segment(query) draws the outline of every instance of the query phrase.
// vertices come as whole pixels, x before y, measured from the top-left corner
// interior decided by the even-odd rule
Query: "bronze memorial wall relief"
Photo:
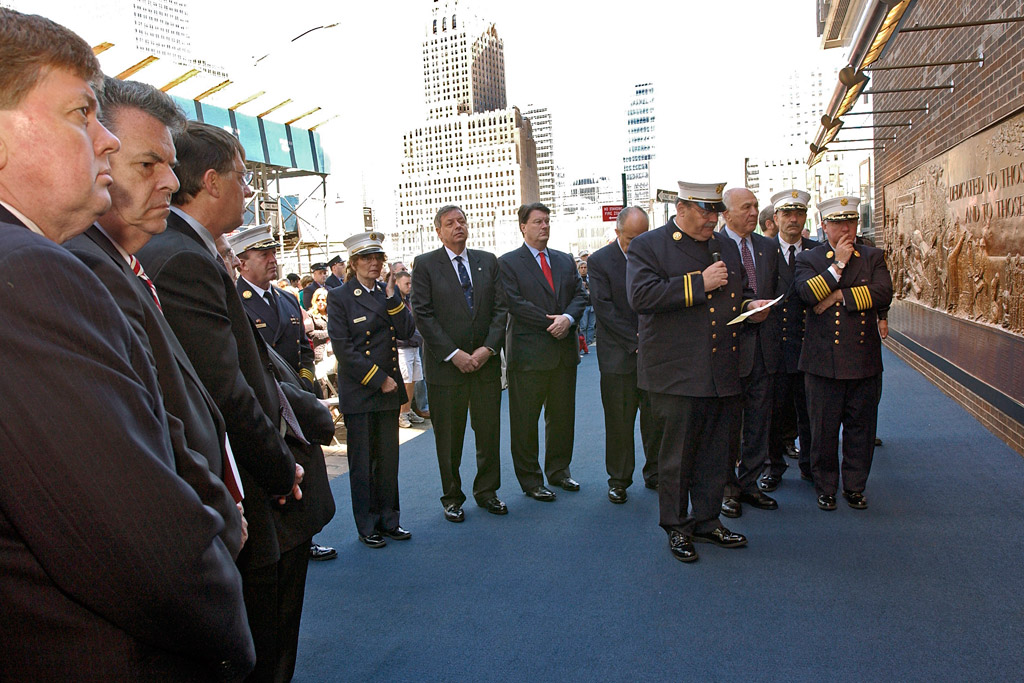
[[[925,305],[963,319],[1001,327],[1019,335],[1024,334],[1024,112],[964,141],[943,154],[927,162],[884,188],[884,245],[893,280],[895,297]]]

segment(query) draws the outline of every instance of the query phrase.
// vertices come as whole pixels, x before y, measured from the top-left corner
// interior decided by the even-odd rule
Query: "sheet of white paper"
[[[748,317],[760,311],[762,311],[772,306],[781,301],[784,295],[780,295],[778,298],[758,308],[750,309],[739,315],[728,323],[726,325],[731,325],[739,323],[743,321]]]

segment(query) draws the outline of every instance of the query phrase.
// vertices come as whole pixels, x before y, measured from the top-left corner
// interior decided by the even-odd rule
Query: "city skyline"
[[[667,9],[664,3],[636,0],[625,17],[618,2],[594,2],[582,13],[574,6],[523,0],[515,5],[477,2],[504,42],[508,106],[544,103],[554,123],[555,163],[568,178],[621,173],[623,121],[635,84],[652,82],[658,94],[659,117],[657,158],[651,168],[651,188],[673,189],[678,179],[744,183],[743,159],[766,147],[759,124],[766,109],[778,106],[787,74],[807,61],[845,62],[845,48],[821,53],[815,33],[813,5],[800,0],[761,3],[751,0]],[[338,116],[319,129],[332,161],[331,195],[343,196],[353,225],[360,220],[364,196],[379,217],[393,217],[394,189],[398,183],[403,133],[420,124],[423,92],[421,43],[432,0],[400,0],[339,6],[318,1],[296,0],[284,14],[275,3],[253,0],[241,14],[233,6],[201,7],[189,2],[192,13],[192,51],[212,63],[222,64],[235,79],[247,71],[269,85],[281,85],[324,108],[324,114]],[[33,0],[31,8],[75,28],[76,6],[68,0]],[[331,27],[311,32],[293,43],[291,39],[319,26]]]

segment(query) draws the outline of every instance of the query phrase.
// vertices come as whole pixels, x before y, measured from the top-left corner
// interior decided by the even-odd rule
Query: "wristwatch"
[[[836,267],[841,270],[844,269],[846,264],[844,262],[836,260],[833,264]]]

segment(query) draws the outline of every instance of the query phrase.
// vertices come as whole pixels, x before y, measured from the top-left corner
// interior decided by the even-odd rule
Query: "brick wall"
[[[874,225],[882,226],[884,206],[881,200],[884,187],[926,161],[942,153],[974,134],[1002,120],[1024,107],[1024,23],[1014,23],[899,34],[879,66],[973,58],[980,48],[986,57],[983,68],[970,64],[872,72],[868,89],[886,89],[935,85],[955,81],[955,90],[884,94],[873,96],[872,108],[878,110],[917,107],[927,102],[930,112],[876,115],[875,124],[913,121],[913,128],[875,129],[876,137],[888,136],[887,131],[896,130],[897,140],[876,153]],[[941,24],[1024,15],[1024,4],[1017,0],[918,0],[905,26]]]

